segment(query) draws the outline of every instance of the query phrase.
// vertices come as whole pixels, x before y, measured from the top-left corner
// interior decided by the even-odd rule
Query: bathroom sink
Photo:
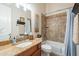
[[[32,41],[26,41],[17,45],[16,46],[16,47],[21,48],[27,47],[28,46],[32,44]]]

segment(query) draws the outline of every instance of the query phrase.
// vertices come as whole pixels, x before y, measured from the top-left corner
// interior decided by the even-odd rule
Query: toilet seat
[[[49,56],[52,51],[52,47],[51,46],[47,44],[42,44],[44,45],[41,45],[42,50]]]

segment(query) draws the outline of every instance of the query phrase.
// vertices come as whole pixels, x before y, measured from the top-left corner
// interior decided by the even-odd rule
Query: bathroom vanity
[[[27,49],[20,53],[16,54],[16,56],[41,56],[41,43],[40,43],[36,45],[28,49]]]
[[[8,44],[9,45],[0,46],[0,56],[41,56],[41,45],[42,39],[40,38],[36,38],[33,40],[31,40],[32,42],[33,43],[25,47],[19,48],[21,47],[16,47],[16,45]],[[17,43],[17,45],[19,44],[21,43]]]

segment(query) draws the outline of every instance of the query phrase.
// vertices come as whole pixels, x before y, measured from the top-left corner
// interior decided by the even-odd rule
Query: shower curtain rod
[[[73,7],[71,7],[67,8],[54,11],[52,11],[44,14],[56,13],[55,12],[66,10],[70,8],[73,8],[72,12],[76,14],[79,13],[79,3],[75,3]]]
[[[74,8],[73,7],[69,7],[69,8],[62,9],[54,11],[50,11],[50,12],[44,14],[46,15],[57,12],[66,10],[70,8]]]

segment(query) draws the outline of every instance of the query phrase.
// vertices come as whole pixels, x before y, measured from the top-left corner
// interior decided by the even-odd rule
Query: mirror
[[[32,32],[31,25],[31,11],[29,10],[27,10],[24,18],[23,16],[19,17],[19,19],[17,21],[19,33],[19,35],[30,34]]]
[[[30,34],[32,32],[31,21],[31,11],[29,10],[26,11],[27,15],[26,18],[27,16],[27,18],[25,22],[25,34]]]
[[[11,8],[6,6],[2,4],[0,4],[0,41],[2,41],[6,39],[9,39],[9,35],[11,32]],[[7,12],[6,13],[6,11],[7,11]]]
[[[19,30],[19,35],[21,35],[25,33],[25,17],[21,17],[23,16],[19,17],[19,19],[17,21],[18,26]]]
[[[11,37],[9,35],[10,33],[12,38],[16,37],[19,38],[20,36],[20,34],[27,34],[25,33],[29,34],[32,33],[31,22],[31,11],[29,10],[24,11],[22,7],[20,8],[18,8],[14,5],[16,4],[9,4],[11,5],[5,4],[0,4],[0,41],[7,38],[9,39]],[[11,7],[12,6],[14,7]],[[6,11],[7,11],[7,12],[6,13]]]

